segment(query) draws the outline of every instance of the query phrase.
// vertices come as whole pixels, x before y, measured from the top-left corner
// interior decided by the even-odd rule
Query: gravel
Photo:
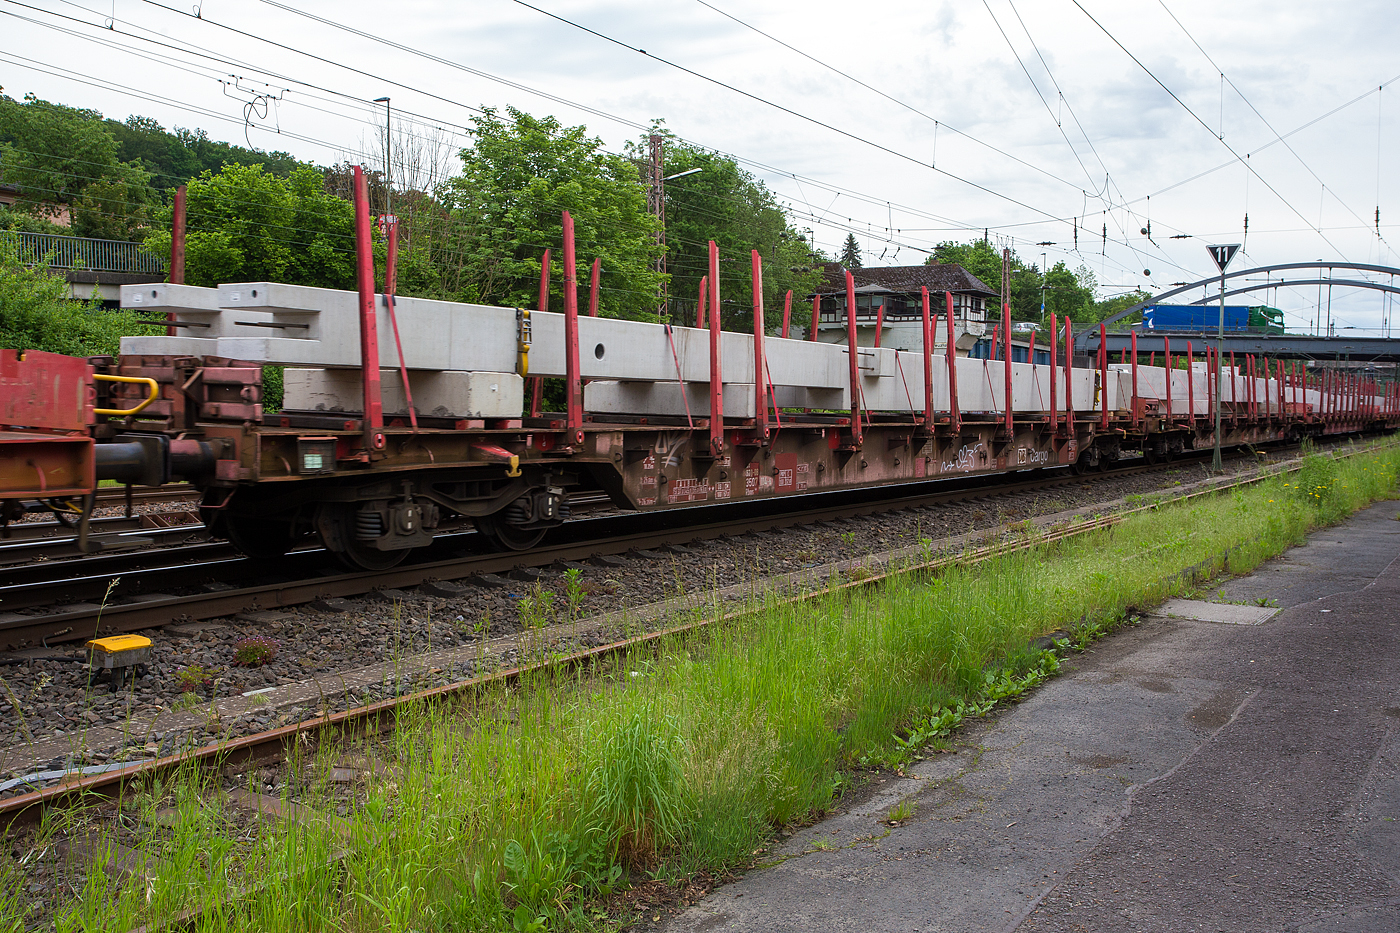
[[[24,760],[23,748],[57,740],[67,751],[45,763],[53,769],[168,754],[224,736],[250,734],[295,722],[321,711],[313,706],[256,706],[232,719],[213,716],[167,732],[151,731],[145,722],[158,710],[196,712],[217,697],[233,697],[449,648],[479,645],[538,623],[541,603],[552,602],[551,618],[564,618],[572,591],[578,619],[740,583],[747,584],[767,575],[797,571],[973,531],[989,531],[1039,516],[1139,496],[1153,496],[1208,477],[1203,464],[1128,476],[1092,476],[1074,484],[730,538],[693,542],[673,553],[630,556],[605,567],[592,564],[530,572],[491,586],[463,586],[459,596],[428,595],[431,584],[394,594],[335,601],[227,619],[181,623],[142,632],[155,643],[149,668],[125,690],[113,694],[104,678],[93,682],[83,665],[44,659],[0,668],[0,734],[11,735],[11,762]],[[468,659],[429,671],[391,676],[323,702],[325,708],[342,708],[472,676],[479,665]],[[262,667],[239,666],[238,643],[254,637],[272,641],[276,655]],[[92,748],[83,733],[106,726],[127,734],[123,742]],[[614,640],[618,631],[599,630],[573,639],[583,646]],[[0,782],[32,771],[32,754],[25,763],[0,774]],[[1226,470],[1251,471],[1253,460],[1227,461]],[[515,661],[509,653],[491,663]]]

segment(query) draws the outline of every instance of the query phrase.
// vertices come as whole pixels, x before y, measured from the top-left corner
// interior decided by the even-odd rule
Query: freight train
[[[201,514],[210,531],[252,557],[274,558],[313,536],[351,567],[382,570],[429,543],[447,519],[468,519],[500,549],[528,549],[569,517],[571,496],[601,492],[622,509],[658,510],[1052,467],[1095,469],[1137,452],[1153,460],[1212,445],[1217,398],[1223,447],[1400,427],[1400,397],[1394,387],[1335,372],[1308,375],[1299,364],[1253,357],[1217,360],[1212,348],[1171,341],[1164,359],[1070,359],[1072,322],[1053,323],[1049,365],[956,356],[953,296],[923,294],[922,348],[859,347],[855,319],[848,314],[845,345],[770,335],[759,297],[750,334],[721,331],[718,255],[712,243],[701,328],[581,315],[571,219],[564,215],[565,310],[523,309],[404,298],[375,293],[367,218],[360,200],[359,292],[260,282],[203,287],[166,284],[123,287],[123,306],[161,313],[167,334],[124,338],[119,356],[87,359],[0,349],[0,523],[36,504],[77,517],[81,543],[101,479],[149,487],[184,478],[202,490]],[[542,413],[527,395],[541,377],[564,380],[563,411]],[[284,366],[284,407],[271,414],[261,404],[266,366]],[[754,295],[762,296],[761,263],[753,254]],[[848,275],[847,308],[856,307]]]

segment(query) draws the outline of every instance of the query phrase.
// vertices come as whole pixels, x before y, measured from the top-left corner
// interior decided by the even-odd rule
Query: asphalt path
[[[889,778],[866,800],[788,838],[771,854],[774,863],[716,891],[678,916],[647,926],[672,933],[750,931],[1125,931],[1299,931],[1303,933],[1400,933],[1400,523],[1394,501],[1379,503],[1209,595],[1203,616],[1259,616],[1259,601],[1281,608],[1264,622],[1245,624],[1175,617],[1191,607],[1159,610],[1079,656],[1032,697],[964,735],[959,751],[918,761],[907,778]],[[905,800],[914,815],[890,827],[890,809]]]

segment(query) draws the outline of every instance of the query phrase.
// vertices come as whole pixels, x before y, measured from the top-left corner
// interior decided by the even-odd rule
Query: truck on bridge
[[[1143,308],[1143,328],[1150,331],[1214,332],[1218,326],[1220,311],[1218,305],[1184,305],[1158,304]],[[1224,328],[1226,332],[1284,333],[1283,315],[1280,310],[1266,306],[1226,305],[1224,309]]]

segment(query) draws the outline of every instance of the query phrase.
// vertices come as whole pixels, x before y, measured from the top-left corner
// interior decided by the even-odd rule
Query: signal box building
[[[918,351],[922,345],[922,288],[929,288],[932,312],[942,318],[946,311],[944,292],[952,292],[954,308],[954,337],[958,355],[966,356],[989,331],[988,308],[996,309],[998,293],[956,263],[855,269],[851,270],[855,286],[857,337],[859,346],[876,346],[876,331],[879,324],[879,347]],[[821,298],[817,340],[830,343],[847,343],[845,270],[838,262],[823,265],[823,280],[817,294]],[[936,329],[935,347],[942,349],[946,344],[946,323]]]

